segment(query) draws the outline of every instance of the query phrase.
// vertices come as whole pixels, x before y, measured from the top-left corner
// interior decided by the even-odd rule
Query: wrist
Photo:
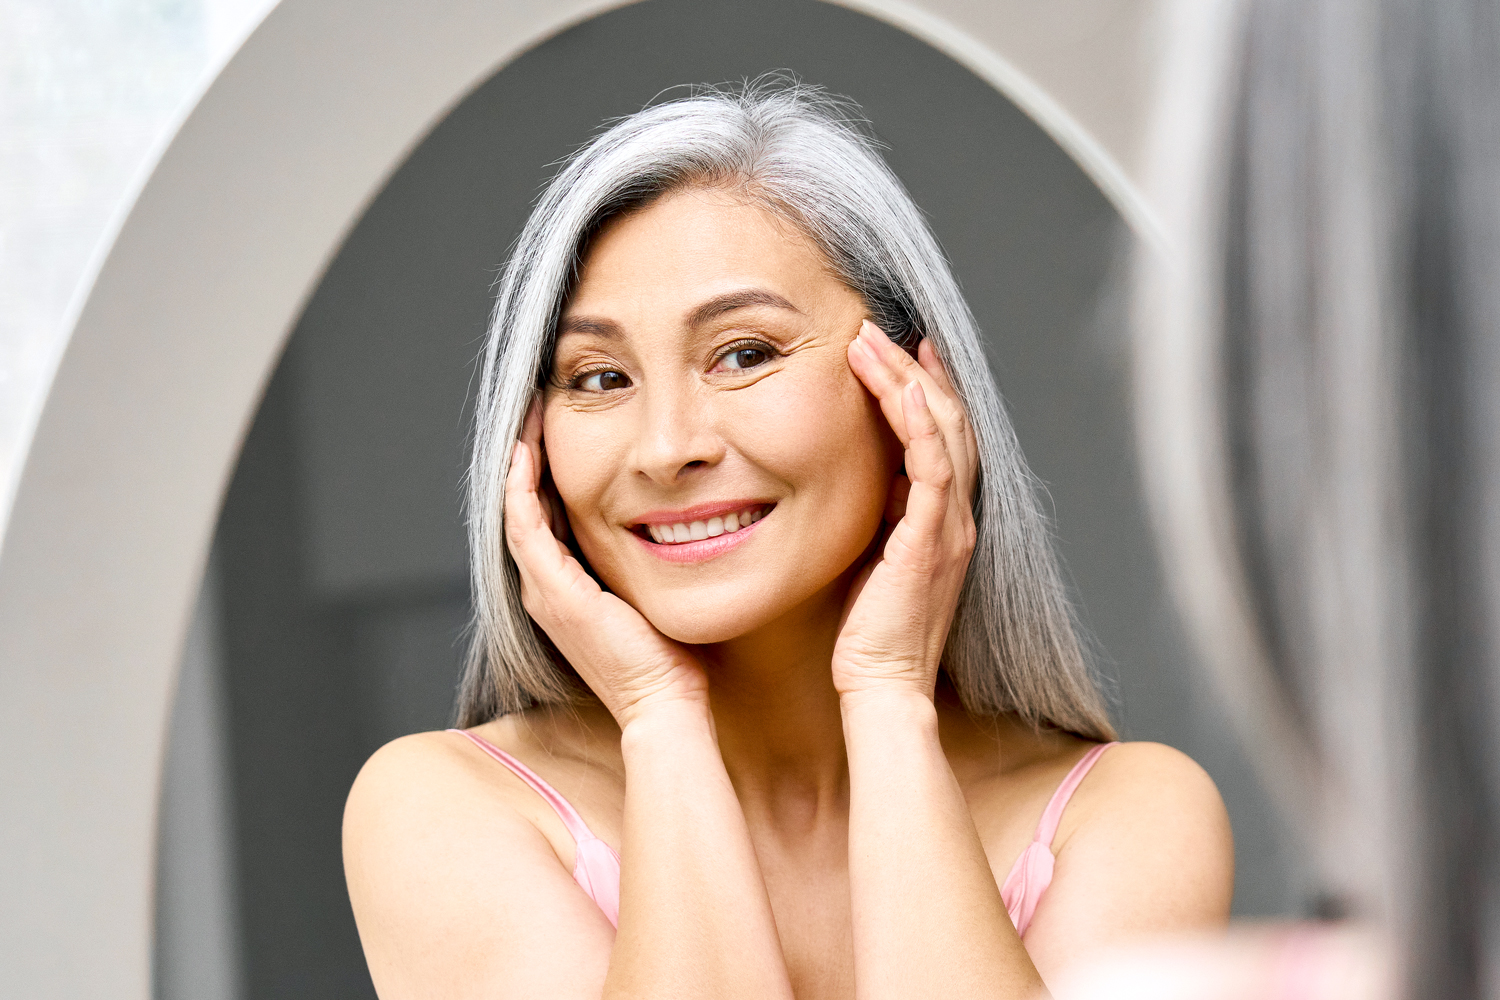
[[[713,731],[712,714],[706,696],[690,696],[664,697],[640,701],[617,713],[617,720],[621,729],[622,751],[664,740],[673,742],[705,733],[712,737]]]
[[[840,693],[840,708],[845,728],[870,726],[890,732],[919,731],[930,727],[935,733],[937,716],[935,703],[931,694],[910,686],[893,684],[881,686],[874,686]]]

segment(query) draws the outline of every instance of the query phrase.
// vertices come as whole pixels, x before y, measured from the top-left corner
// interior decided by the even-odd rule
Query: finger
[[[939,358],[930,338],[924,338],[918,345],[917,357],[918,363],[939,386],[948,398],[957,401],[961,398],[954,386],[941,359]],[[962,440],[967,456],[967,471],[971,480],[978,467],[978,453],[977,440],[972,423],[964,413]]]
[[[942,429],[931,409],[921,382],[914,382],[901,394],[907,425],[911,432],[911,442],[906,451],[906,471],[911,484],[901,525],[915,532],[920,539],[933,543],[942,533],[944,522],[949,513],[949,496],[954,477],[954,469]]]
[[[532,451],[534,455],[540,456],[542,449],[542,409],[540,397],[533,397],[524,418],[519,440],[527,445]],[[540,465],[536,470],[540,474]]]
[[[903,349],[896,345],[873,323],[866,321],[850,350],[851,359],[859,355],[869,362],[856,372],[879,401],[887,418],[903,445],[909,444],[910,436],[904,414],[898,418],[892,412],[902,407],[902,393],[909,382],[916,381],[922,384],[928,403],[928,409],[939,424],[949,445],[955,474],[965,488],[964,497],[970,497],[977,468],[977,442],[971,447],[972,431],[964,411],[931,345],[923,342],[934,367],[941,372],[941,381]],[[923,355],[921,344],[917,354]]]
[[[552,533],[561,542],[566,543],[571,535],[571,527],[567,515],[565,506],[559,494],[549,469],[544,467],[539,493],[543,503],[543,510]],[[546,458],[544,451],[543,461],[545,467]]]
[[[919,343],[917,351],[917,362],[932,378],[947,395],[953,398],[958,396],[944,366],[938,356],[930,338],[923,338]]]
[[[540,397],[534,397],[527,411],[517,443],[529,448],[535,473],[533,481],[543,519],[558,541],[566,542],[570,535],[570,527],[563,504],[550,474],[543,432],[542,405]]]
[[[547,523],[542,499],[538,492],[535,451],[527,441],[519,440],[516,444],[507,480],[505,506],[505,532],[507,544],[524,580],[537,586],[570,587],[576,582],[573,577],[582,571],[566,548],[555,536]],[[571,562],[576,570],[569,567]]]
[[[875,328],[866,320],[860,333],[851,341],[848,348],[849,364],[854,373],[876,399],[887,421],[904,447],[908,439],[900,398],[902,387],[911,379],[901,377],[864,335],[864,328]]]
[[[887,524],[894,525],[898,523],[905,514],[907,502],[911,487],[911,480],[904,474],[898,474],[893,481],[887,499],[886,506],[883,513],[883,519]]]

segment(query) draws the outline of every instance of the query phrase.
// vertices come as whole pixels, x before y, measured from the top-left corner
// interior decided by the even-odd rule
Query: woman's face
[[[902,451],[874,401],[848,367],[846,351],[868,312],[861,298],[830,273],[815,246],[790,224],[721,190],[689,188],[610,222],[593,241],[560,321],[552,375],[544,395],[543,441],[553,480],[579,548],[602,581],[672,639],[695,644],[721,642],[746,634],[823,595],[858,560],[877,530]]]

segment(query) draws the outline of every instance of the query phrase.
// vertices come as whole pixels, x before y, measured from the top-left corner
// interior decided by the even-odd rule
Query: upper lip
[[[639,515],[632,523],[636,525],[658,525],[689,524],[695,521],[706,521],[710,518],[744,510],[750,507],[772,505],[774,501],[750,498],[746,499],[707,502],[673,510],[656,510]]]

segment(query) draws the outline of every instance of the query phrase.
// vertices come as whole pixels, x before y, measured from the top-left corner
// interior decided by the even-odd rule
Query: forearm
[[[626,778],[620,920],[604,993],[605,997],[791,998],[791,990],[769,901],[743,814],[722,762],[706,704],[675,702],[651,709],[626,723],[622,738]]]
[[[851,802],[849,859],[855,952],[856,993],[863,1000],[915,1000],[926,997],[956,1000],[1034,997],[1043,986],[1009,919],[961,790],[939,744],[936,712],[931,701],[914,692],[869,690],[843,696],[842,710],[850,773]]]

